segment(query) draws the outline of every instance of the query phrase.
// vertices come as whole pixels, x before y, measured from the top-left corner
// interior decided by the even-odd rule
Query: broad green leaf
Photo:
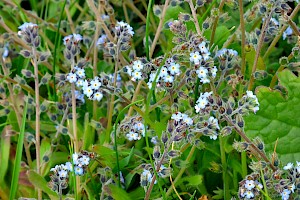
[[[245,57],[247,65],[247,66],[246,75],[245,73],[246,78],[250,78],[250,74],[251,75],[254,63],[256,52],[254,48],[255,47],[248,45],[250,46],[246,46],[246,52]],[[258,59],[258,63],[256,69],[257,70],[265,70],[266,68],[265,64],[261,56],[260,55]]]
[[[123,189],[118,187],[118,186],[113,185],[109,185],[108,187],[109,189],[108,193],[114,198],[112,199],[119,200],[131,200],[131,199],[127,193]]]
[[[129,163],[131,159],[134,154],[134,147],[132,147],[129,155],[121,160],[119,163],[120,170],[124,169],[127,165],[128,166]],[[113,170],[113,172],[117,173],[115,172],[117,172],[117,168],[116,166]]]
[[[3,186],[4,184],[4,178],[8,168],[9,157],[10,151],[10,136],[6,136],[6,131],[8,127],[4,128],[2,133],[0,137],[0,164],[1,162],[0,169],[0,186]]]
[[[56,192],[52,191],[47,185],[47,181],[42,177],[34,171],[33,170],[29,170],[31,171],[28,171],[28,177],[30,181],[35,187],[40,189],[44,192],[48,194],[50,196],[58,196]]]
[[[214,43],[220,47],[222,47],[224,43],[230,35],[230,30],[225,26],[218,26],[216,29],[214,41],[215,41]],[[209,29],[204,32],[205,39],[206,38],[210,38],[212,33],[212,31],[213,30]]]
[[[284,97],[279,91],[275,90],[274,91],[267,87],[261,87],[257,89],[256,94],[260,103],[260,110],[256,113],[245,117],[245,130],[247,135],[251,138],[258,136],[264,141],[267,154],[273,153],[276,141],[278,138],[278,144],[276,150],[282,163],[285,164],[289,162],[300,161],[300,145],[299,147],[300,139],[299,135],[300,133],[300,78],[295,76],[289,69],[278,73],[279,84],[287,90],[287,97]]]
[[[176,185],[178,185],[182,183],[183,183],[188,186],[196,186],[200,185],[203,181],[203,176],[201,175],[195,175],[193,176],[189,176],[181,178],[180,181],[178,181]]]

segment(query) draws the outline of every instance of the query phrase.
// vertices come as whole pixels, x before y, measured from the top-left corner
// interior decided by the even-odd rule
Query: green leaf
[[[134,147],[132,147],[130,152],[128,156],[124,158],[119,162],[120,170],[124,169],[129,164],[130,160],[134,154]],[[117,173],[117,167],[115,167],[112,171],[115,173]]]
[[[127,193],[123,189],[118,187],[118,186],[113,185],[109,185],[108,187],[109,191],[108,190],[109,195],[110,195],[114,198],[112,199],[119,200],[131,200],[131,199]]]
[[[260,103],[260,110],[256,113],[245,117],[245,130],[247,135],[251,138],[258,136],[264,141],[267,155],[273,152],[276,141],[278,138],[278,144],[276,150],[279,156],[279,159],[285,164],[288,162],[300,161],[300,136],[299,138],[300,129],[300,78],[295,76],[289,69],[278,73],[279,82],[281,86],[285,87],[288,93],[287,97],[282,96],[280,92],[276,90],[272,91],[269,87],[261,87],[257,89],[256,94]]]
[[[4,184],[4,178],[8,168],[9,157],[10,151],[10,136],[6,136],[5,133],[8,127],[4,128],[1,136],[0,145],[0,164],[1,162],[0,169],[0,186],[3,186]]]
[[[247,65],[246,75],[245,73],[246,78],[250,78],[251,72],[252,74],[252,69],[253,67],[256,54],[256,52],[253,46],[247,46],[246,49],[245,57]],[[257,65],[256,70],[265,70],[266,68],[265,64],[261,56],[259,56]]]
[[[33,170],[29,170],[28,172],[28,176],[29,180],[35,187],[40,189],[44,192],[48,194],[50,196],[58,196],[56,192],[52,191],[47,185],[47,184],[46,180],[34,171]]]
[[[192,176],[188,176],[180,179],[180,181],[178,181],[176,185],[180,184],[184,182],[186,186],[196,186],[200,185],[203,181],[203,176],[201,175],[196,175]],[[188,183],[185,183],[186,182]]]

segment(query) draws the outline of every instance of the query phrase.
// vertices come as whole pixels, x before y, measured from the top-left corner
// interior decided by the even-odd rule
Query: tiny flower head
[[[170,73],[173,75],[179,74],[180,72],[180,68],[179,70],[180,66],[180,65],[176,63],[171,63],[168,69],[169,69]]]
[[[76,166],[74,167],[75,175],[80,175],[78,176],[83,175],[83,168],[78,166]]]
[[[253,190],[251,189],[255,188],[255,185],[253,180],[246,180],[245,184],[245,188],[248,190]]]
[[[143,68],[144,67],[141,61],[139,60],[137,60],[133,62],[133,67],[132,65],[133,70],[137,71],[141,71]]]
[[[194,52],[190,53],[190,61],[195,64],[199,64],[201,59],[202,59],[202,56],[198,53],[200,52],[195,51],[197,52]]]

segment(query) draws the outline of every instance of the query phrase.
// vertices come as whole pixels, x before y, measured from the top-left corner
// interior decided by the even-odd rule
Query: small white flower
[[[74,167],[75,175],[83,175],[83,169],[81,167],[77,166]]]
[[[196,69],[196,73],[197,73],[199,78],[206,78],[208,73],[208,70],[206,69],[207,68],[201,67],[197,70]]]
[[[83,88],[83,92],[89,99],[93,93],[93,89],[90,87],[87,87]]]
[[[135,80],[139,80],[142,79],[142,73],[139,71],[133,71],[132,76]]]
[[[196,105],[195,104],[196,113],[197,113],[201,110],[199,109],[204,109],[208,103],[208,100],[205,98],[199,98]]]
[[[208,120],[208,122],[218,129],[220,129],[218,122],[218,119],[215,118],[211,116]]]
[[[78,79],[76,83],[77,88],[78,87],[82,87],[84,82],[84,80],[82,79]]]
[[[193,123],[192,117],[191,119],[187,114],[182,114],[182,118],[183,122],[184,122],[188,125],[192,125]]]
[[[207,48],[206,47],[206,41],[205,43],[204,41],[200,43],[198,47],[199,47],[201,53],[207,54],[209,52]]]
[[[282,200],[288,200],[290,195],[291,191],[287,189],[284,189],[282,193],[281,194]]]
[[[133,62],[133,66],[132,67],[134,71],[141,71],[143,68],[144,67],[141,61],[139,60],[137,60]]]
[[[162,67],[160,71],[159,77],[164,77],[168,75],[168,71],[166,67]]]
[[[103,94],[100,92],[96,92],[93,96],[93,100],[101,101],[102,97],[103,99]]]
[[[132,132],[133,131],[129,132],[130,133],[126,134],[127,139],[130,141],[134,140],[138,140],[139,136],[138,133]]]
[[[182,117],[182,113],[181,112],[177,112],[173,114],[172,113],[171,119],[172,119],[178,122],[182,119],[184,119]]]
[[[122,21],[120,22],[118,22],[116,27],[115,28],[116,30],[120,30],[121,27],[126,28],[128,32],[132,37],[134,34],[133,28],[128,24]]]
[[[215,65],[211,70],[212,77],[215,78],[218,70],[217,69]]]
[[[200,79],[200,83],[201,81],[203,84],[208,83],[210,83],[210,79],[208,77],[204,77]]]
[[[215,140],[217,139],[217,135],[209,135],[210,139]]]
[[[79,162],[83,165],[89,165],[90,158],[87,156],[83,155],[79,160]]]
[[[106,34],[102,34],[104,35],[100,35],[102,36],[98,38],[100,39],[98,39],[96,44],[99,45],[100,45],[104,44],[107,38],[107,35]]]
[[[254,197],[254,196],[253,192],[252,192],[248,190],[247,190],[245,194],[246,198],[250,199]]]
[[[25,31],[28,27],[32,28],[33,27],[38,27],[38,25],[36,24],[34,24],[30,22],[28,23],[29,22],[25,22],[25,23],[18,27],[18,29],[22,30],[20,31]]]
[[[70,171],[74,170],[73,169],[71,162],[66,162],[64,166],[65,166],[66,170]]]
[[[201,59],[202,59],[202,56],[198,53],[200,52],[195,51],[197,52],[190,53],[190,61],[195,64],[199,64]]]
[[[132,68],[128,66],[125,66],[126,70],[126,73],[130,76],[132,76]]]
[[[66,178],[68,174],[69,173],[65,170],[61,170],[58,172],[59,176],[59,177],[64,178]]]
[[[289,26],[284,32],[282,36],[283,38],[283,40],[285,40],[287,36],[291,36],[293,33],[293,31],[291,27]]]
[[[295,189],[295,184],[293,183],[292,185],[288,186],[288,188],[293,194]]]
[[[79,77],[80,78],[84,78],[85,76],[85,70],[80,68],[77,68],[76,73]]]
[[[90,83],[92,85],[90,87],[95,90],[98,90],[100,88],[101,84],[101,83],[98,78],[93,79]]]
[[[176,75],[180,73],[180,65],[176,63],[171,63],[169,67],[168,68],[170,72],[172,75]]]
[[[251,189],[255,188],[255,185],[253,180],[246,180],[245,184],[245,188],[248,190],[253,190]]]
[[[285,170],[289,170],[293,168],[293,163],[288,163],[287,165],[282,168]]]
[[[203,60],[205,61],[209,59],[210,57],[210,52],[206,52],[208,53],[203,53],[202,56]]]
[[[74,73],[70,72],[67,76],[68,77],[66,77],[69,82],[71,83],[75,83],[77,80],[77,75]]]
[[[67,42],[73,38],[74,41],[77,42],[81,41],[83,38],[80,34],[74,34],[66,36],[65,36],[63,40],[65,46],[67,43]]]
[[[72,156],[73,163],[76,165],[79,163],[78,158],[78,154],[76,153],[75,152]]]
[[[164,81],[167,82],[172,83],[174,81],[174,77],[171,75],[167,75],[164,77]]]
[[[144,124],[140,122],[139,122],[134,125],[134,129],[139,130],[144,130]]]

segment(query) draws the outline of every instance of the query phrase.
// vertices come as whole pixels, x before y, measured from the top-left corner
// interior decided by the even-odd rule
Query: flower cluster
[[[204,110],[209,103],[209,99],[211,98],[212,92],[204,92],[206,93],[201,93],[200,96],[197,101],[195,107],[196,113],[198,113],[202,110]]]
[[[40,36],[38,34],[38,25],[30,22],[29,23],[25,23],[18,27],[21,30],[19,31],[18,32],[18,36],[19,34],[28,45],[33,46],[37,48],[40,44]]]
[[[83,175],[86,171],[86,169],[90,162],[90,158],[94,158],[96,156],[92,153],[86,152],[87,151],[83,151],[79,153],[74,153],[72,156],[72,163],[70,162],[66,162],[65,164],[57,165],[49,170],[54,173],[50,175],[51,181],[50,179],[49,185],[54,191],[58,191],[61,189],[66,189],[68,185],[69,173],[74,171],[75,175],[79,175],[79,176]]]
[[[222,61],[226,61],[224,60],[231,61],[234,57],[238,56],[238,52],[236,50],[224,48],[220,50],[216,53],[216,57],[217,57]]]
[[[174,59],[169,59],[169,62],[166,62],[164,66],[160,69],[160,74],[159,72],[158,76],[156,80],[156,83],[158,87],[162,85],[165,86],[171,86],[174,81],[176,77],[176,76],[180,75],[181,71],[180,70],[180,65],[173,60]],[[157,71],[150,73],[148,84],[147,82],[147,84],[150,89],[152,88],[152,84],[155,79],[157,72]]]
[[[144,187],[148,186],[153,180],[154,176],[154,170],[151,165],[152,164],[144,164],[140,166],[143,168],[143,172],[141,173],[140,182],[141,186]],[[163,165],[161,165],[157,171],[158,176],[164,178],[170,175],[170,168],[168,168]],[[157,182],[157,178],[154,182],[155,185]],[[157,168],[157,165],[154,166]]]
[[[68,61],[72,63],[73,62],[75,57],[80,54],[80,47],[79,42],[82,41],[83,37],[79,34],[73,34],[71,35],[66,36],[63,38],[63,42],[66,48],[64,50],[64,56]]]
[[[254,198],[259,196],[260,194],[260,190],[264,189],[263,188],[263,185],[258,181],[256,179],[252,179],[258,177],[258,175],[256,174],[252,174],[245,177],[247,178],[243,180],[238,184],[240,185],[239,190],[239,198],[242,199],[254,199]]]
[[[209,50],[206,47],[206,42],[202,41],[196,48],[193,49],[197,50],[191,53],[190,54],[190,62],[194,64],[195,68],[195,72],[197,75],[197,76],[203,84],[208,83],[210,83],[210,78],[214,79],[216,76],[217,70],[218,72],[217,67],[216,67],[211,59]]]
[[[125,135],[128,140],[131,141],[135,140],[133,141],[139,140],[143,137],[145,137],[145,127],[143,123],[142,122],[142,118],[138,116],[134,116],[136,117],[133,117],[127,121],[122,123],[121,127],[120,125],[120,130],[121,132],[125,132],[126,135]]]
[[[172,119],[177,123],[181,123],[179,122],[186,123],[188,125],[192,125],[193,123],[192,117],[191,119],[187,114],[186,114],[179,112],[175,112],[177,113],[172,114],[171,119]]]
[[[255,114],[259,109],[259,103],[257,98],[256,95],[254,95],[252,91],[246,91],[246,96],[245,96],[248,102],[249,103],[248,108],[254,112]]]
[[[279,192],[282,198],[282,200],[287,200],[289,199],[291,194],[294,193],[299,190],[298,186],[300,182],[300,162],[296,161],[296,163],[295,167],[293,163],[289,163],[285,166],[283,168],[287,173],[287,178],[281,181],[281,183],[276,184],[274,188],[278,189],[277,190],[277,192]]]
[[[141,80],[143,77],[143,73],[144,65],[141,60],[136,60],[136,62],[135,60],[131,66],[127,66],[125,67],[127,72],[129,76],[131,76],[133,81]]]

